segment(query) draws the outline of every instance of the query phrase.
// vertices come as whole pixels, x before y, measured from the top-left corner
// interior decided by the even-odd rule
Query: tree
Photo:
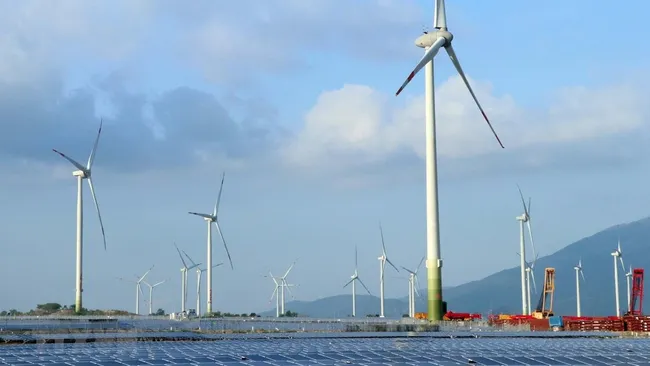
[[[159,316],[163,316],[165,315],[165,311],[161,308],[160,308],[153,314]]]
[[[61,310],[62,306],[60,304],[56,303],[46,303],[44,304],[37,304],[36,309],[44,312],[51,313]]]

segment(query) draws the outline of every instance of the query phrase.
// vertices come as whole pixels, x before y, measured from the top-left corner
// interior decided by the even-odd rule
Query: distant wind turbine
[[[625,272],[625,268],[622,256],[622,252],[619,238],[617,249],[613,252],[611,254],[614,260],[614,271],[615,293],[616,316],[621,316],[620,307],[619,285],[618,272],[618,261],[620,260],[621,267]]]
[[[183,265],[180,270],[181,272],[181,312],[186,312],[187,290],[187,284],[188,280],[187,279],[188,271],[199,266],[201,264],[192,264],[192,266],[188,267],[184,259],[178,246],[174,243],[176,249]]]
[[[385,265],[387,261],[398,273],[399,271],[395,265],[388,258],[386,253],[386,249],[384,239],[383,230],[380,222],[379,226],[382,245],[382,255],[378,259],[380,262],[380,317],[383,318],[384,316],[384,283]]]
[[[197,277],[197,283],[196,304],[196,312],[198,316],[201,316],[200,295],[201,293],[201,281],[202,273],[206,271],[208,269],[202,269],[197,265],[196,269]],[[194,262],[183,250],[183,254],[188,258],[193,265],[195,263]],[[214,264],[213,268],[223,265],[223,263],[219,263],[215,265]]]
[[[152,300],[153,293],[153,289],[158,286],[161,285],[167,281],[165,280],[161,281],[152,285],[148,283],[149,282],[143,280],[142,282],[149,287],[149,301],[148,299],[149,307],[149,315],[153,314],[153,298]]]
[[[423,257],[418,265],[414,271],[413,271],[403,266],[401,267],[409,273],[409,317],[414,318],[415,316],[415,306],[416,300],[415,295],[420,296],[419,291],[419,283],[417,273],[422,264],[426,257]]]
[[[530,291],[526,273],[526,268],[527,264],[526,259],[525,236],[525,231],[524,224],[526,223],[528,227],[528,231],[533,251],[533,255],[535,255],[535,249],[532,232],[530,211],[531,201],[530,197],[527,206],[522,193],[522,192],[519,186],[517,184],[524,211],[524,213],[516,218],[520,223],[520,262],[521,284],[522,314],[531,314],[532,307],[529,303]]]
[[[82,180],[87,179],[91,193],[98,216],[103,240],[104,248],[106,251],[106,244],[105,233],[92,179],[91,176],[92,168],[101,132],[103,122],[101,119],[97,136],[90,154],[89,158],[85,167],[61,152],[55,149],[52,150],[71,163],[76,169],[72,174],[77,177],[77,209],[76,232],[76,279],[75,312],[80,313],[82,310],[83,275],[82,270],[83,248],[83,188]]]
[[[629,266],[629,270],[630,271],[625,274],[626,278],[627,298],[627,312],[631,312],[630,304],[631,300],[630,298],[631,294],[631,287],[630,285],[633,274],[631,265]]]
[[[121,280],[127,282],[135,283],[136,285],[136,300],[135,313],[136,315],[140,315],[140,309],[139,311],[140,301],[140,294],[142,294],[141,284],[147,275],[154,267],[153,265],[152,267],[147,270],[141,277],[134,275],[137,280],[135,281],[122,278],[118,278]]]
[[[356,289],[355,282],[358,281],[365,288],[369,295],[371,295],[369,290],[360,278],[358,274],[358,259],[357,248],[355,245],[355,268],[354,273],[351,277],[351,280],[346,283],[343,287],[344,288],[351,284],[352,284],[352,317],[356,317]]]
[[[232,269],[234,269],[231,257],[218,220],[218,213],[225,177],[225,173],[224,171],[222,178],[217,200],[214,207],[212,214],[206,214],[193,212],[189,212],[189,214],[195,215],[203,218],[208,224],[207,247],[207,307],[206,311],[208,314],[212,313],[212,267],[213,269],[212,260],[212,223],[214,223],[221,238]]]
[[[576,296],[577,316],[580,317],[581,315],[581,310],[580,289],[580,276],[582,276],[583,280],[584,281],[585,281],[584,272],[583,274],[581,258],[579,260],[578,265],[573,268],[576,272]]]

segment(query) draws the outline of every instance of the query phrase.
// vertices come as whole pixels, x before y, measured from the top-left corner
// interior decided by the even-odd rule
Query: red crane
[[[644,271],[642,268],[633,269],[633,273],[631,295],[629,307],[627,315],[632,315],[639,316],[643,315],[643,293]]]

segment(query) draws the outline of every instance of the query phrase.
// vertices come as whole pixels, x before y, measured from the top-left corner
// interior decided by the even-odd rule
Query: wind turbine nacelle
[[[428,48],[432,46],[435,41],[439,38],[444,38],[448,45],[453,40],[453,36],[450,32],[441,30],[437,30],[433,32],[429,32],[422,35],[415,40],[415,46],[422,48]]]
[[[77,176],[83,178],[87,178],[87,173],[81,170],[75,170],[77,171],[73,171],[72,175],[75,176]]]

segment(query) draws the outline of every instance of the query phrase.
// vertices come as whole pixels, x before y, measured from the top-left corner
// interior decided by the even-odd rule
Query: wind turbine
[[[270,277],[273,281],[275,285],[274,291],[273,291],[270,300],[269,298],[269,303],[270,303],[275,295],[276,298],[276,317],[280,318],[280,291],[279,293],[280,284],[270,271],[269,272],[269,276],[263,276],[266,277]]]
[[[149,287],[149,301],[148,299],[149,305],[149,315],[153,314],[153,308],[152,301],[153,289],[158,286],[166,282],[166,280],[161,281],[152,285],[148,283],[149,282],[143,280],[142,282]]]
[[[186,312],[187,288],[187,274],[188,270],[190,270],[199,266],[199,264],[192,263],[192,266],[188,267],[176,243],[173,243],[177,251],[183,265],[180,270],[181,272],[181,312]]]
[[[452,46],[453,35],[448,30],[447,26],[444,0],[436,0],[434,12],[434,32],[426,32],[415,40],[415,45],[425,49],[425,54],[395,94],[398,95],[423,67],[425,71],[425,87],[426,165],[426,215],[427,237],[427,261],[426,261],[428,289],[427,313],[428,319],[438,321],[442,319],[442,263],[440,247],[438,193],[436,150],[434,71],[434,58],[440,48],[444,47],[491,130],[503,149],[503,146],[471,88]]]
[[[395,265],[387,258],[382,226],[380,222],[379,226],[382,244],[382,255],[378,259],[380,262],[380,317],[383,318],[384,316],[384,281],[385,265],[387,261],[398,273],[399,271]]]
[[[212,267],[213,269],[212,260],[212,223],[215,223],[216,227],[221,238],[232,269],[234,269],[230,254],[218,220],[218,211],[225,177],[225,173],[224,171],[222,178],[218,196],[212,214],[207,214],[192,212],[188,213],[194,215],[204,218],[208,225],[207,246],[207,287],[208,291],[207,298],[207,314],[212,313]]]
[[[410,270],[403,266],[401,267],[409,273],[409,317],[414,318],[415,316],[415,297],[416,293],[419,297],[419,282],[417,277],[417,273],[422,264],[426,257],[423,257],[418,265],[414,271]]]
[[[93,182],[91,176],[92,168],[102,128],[103,120],[100,120],[99,130],[89,157],[85,167],[76,161],[56,149],[52,150],[71,163],[77,170],[73,171],[73,176],[77,177],[77,207],[76,230],[76,279],[75,312],[82,312],[83,272],[82,274],[83,244],[83,180],[87,179],[91,193],[98,216],[105,250],[106,250],[106,244],[105,233]]]
[[[617,249],[613,252],[611,254],[614,260],[614,271],[615,293],[616,316],[621,316],[620,309],[619,287],[618,272],[618,263],[617,259],[620,260],[621,266],[625,272],[625,268],[622,257],[622,252],[620,244],[620,240],[619,238]]]
[[[627,294],[627,312],[629,312],[631,311],[630,306],[630,302],[631,290],[630,285],[631,279],[633,275],[632,268],[630,264],[629,268],[629,272],[628,272],[624,275],[626,276]]]
[[[524,213],[516,218],[520,224],[520,262],[521,284],[522,306],[522,314],[529,314],[531,307],[529,303],[529,283],[527,286],[526,267],[527,266],[525,251],[525,231],[524,224],[526,223],[528,227],[528,231],[533,251],[533,255],[535,255],[535,249],[532,232],[530,212],[531,198],[529,197],[528,205],[526,205],[522,192],[519,186],[517,184],[524,211]]]
[[[203,272],[207,271],[207,267],[206,269],[202,269],[197,265],[196,269],[197,277],[197,284],[196,305],[196,311],[198,316],[202,315],[201,314],[200,299],[201,276]],[[190,262],[194,264],[194,262],[183,250],[183,254],[190,260]],[[214,268],[223,265],[223,263],[218,263],[211,268]]]
[[[581,310],[580,291],[580,283],[579,276],[581,275],[583,279],[583,281],[585,281],[584,272],[583,274],[581,259],[579,259],[578,265],[573,268],[576,272],[576,296],[577,316],[580,317],[581,315]]]
[[[525,286],[526,290],[526,294],[527,310],[524,314],[532,315],[531,282],[532,282],[535,293],[537,293],[536,284],[534,274],[534,269],[536,262],[538,258],[538,253],[535,253],[534,261],[530,262],[526,261],[525,264],[526,281]],[[517,253],[518,256],[521,256],[520,253]]]
[[[117,278],[123,281],[135,283],[136,285],[136,302],[135,313],[136,315],[140,315],[139,308],[140,303],[140,299],[139,297],[142,292],[141,287],[141,283],[147,275],[154,267],[153,265],[152,267],[147,270],[141,277],[134,275],[137,280],[137,281],[130,280],[122,278]]]
[[[274,276],[269,270],[269,276],[263,276],[272,278],[276,286],[269,301],[273,300],[273,296],[277,296],[276,301],[276,315],[278,318],[281,314],[285,314],[285,299],[284,288],[286,287],[292,296],[291,291],[289,288],[294,286],[287,283],[286,278],[294,266],[296,262],[295,260],[290,266],[283,276],[279,277]]]
[[[343,287],[344,288],[351,284],[352,284],[352,317],[356,317],[356,290],[355,281],[359,281],[361,285],[365,288],[369,295],[371,295],[370,291],[360,278],[358,274],[358,257],[357,248],[355,245],[355,268],[354,273],[351,277],[351,280],[346,283]]]

